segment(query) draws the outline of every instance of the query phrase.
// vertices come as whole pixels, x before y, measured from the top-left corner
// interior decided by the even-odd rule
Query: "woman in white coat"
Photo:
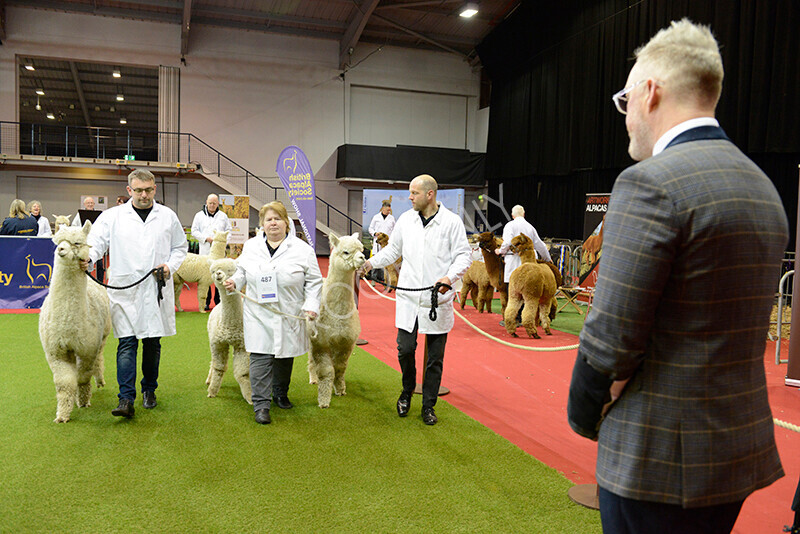
[[[33,200],[29,202],[27,207],[30,214],[37,220],[38,226],[38,232],[37,236],[52,236],[52,231],[48,218],[42,215],[41,211],[42,211],[41,203],[37,200]]]
[[[287,394],[293,359],[307,352],[309,347],[303,314],[315,319],[319,313],[322,279],[314,248],[288,232],[291,226],[286,209],[281,202],[275,201],[262,206],[258,218],[264,232],[247,241],[237,262],[237,272],[223,284],[230,291],[246,286],[246,295],[251,298],[244,301],[243,315],[245,346],[250,355],[250,376],[256,423],[270,424],[271,395],[281,408],[291,408]],[[273,391],[273,378],[284,390]]]

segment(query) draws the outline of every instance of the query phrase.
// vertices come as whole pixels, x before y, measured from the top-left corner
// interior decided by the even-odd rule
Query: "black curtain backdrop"
[[[800,155],[800,105],[796,102],[800,87],[800,3],[795,0],[563,0],[557,3],[534,0],[523,0],[517,10],[494,30],[477,48],[483,65],[493,82],[486,165],[490,196],[497,200],[502,183],[504,206],[522,203],[541,236],[581,239],[584,194],[609,192],[619,171],[634,163],[627,154],[628,139],[623,119],[611,101],[611,95],[623,87],[632,64],[633,51],[671,21],[685,17],[710,26],[720,44],[726,76],[716,116],[729,137],[771,177],[783,199],[793,234],[788,248],[794,249]],[[503,218],[501,211],[490,204],[489,221],[494,224]]]

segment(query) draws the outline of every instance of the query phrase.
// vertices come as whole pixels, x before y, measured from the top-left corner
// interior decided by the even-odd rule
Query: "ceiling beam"
[[[342,31],[347,28],[347,24],[336,21],[269,13],[271,12],[237,9],[203,5],[199,5],[194,8],[195,15],[201,14],[213,16],[216,15],[229,19],[231,17],[238,17],[250,19],[254,19],[263,24],[279,23],[290,24],[297,24],[327,28],[335,30]],[[223,23],[226,21],[219,21]]]
[[[92,126],[90,118],[88,112],[86,101],[80,80],[75,62],[71,61],[70,60],[69,64],[73,79],[80,103],[85,121],[87,128]]]
[[[192,5],[192,0],[184,0],[183,9],[181,29],[181,58],[184,58],[188,51],[189,35],[191,15]]]
[[[373,14],[373,18],[379,20],[408,34],[444,50],[457,55],[463,59],[467,60],[471,59],[465,54],[442,43],[393,21],[377,14]]]
[[[339,70],[344,68],[361,36],[362,33],[370,17],[377,6],[379,0],[363,0],[357,7],[356,11],[351,21],[340,42],[339,53]]]
[[[382,4],[377,8],[378,10],[393,9],[399,9],[414,8],[428,6],[440,6],[447,3],[459,3],[464,0],[425,0],[423,1],[399,2],[389,2]]]

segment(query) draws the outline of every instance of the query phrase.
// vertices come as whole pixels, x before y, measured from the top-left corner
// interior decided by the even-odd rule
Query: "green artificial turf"
[[[38,341],[38,315],[3,315],[3,386],[0,390],[0,531],[5,532],[435,532],[513,532],[548,533],[601,532],[598,513],[573,504],[566,495],[571,482],[442,400],[437,406],[440,424],[427,428],[419,418],[420,400],[415,397],[410,417],[398,419],[394,406],[399,389],[398,373],[359,348],[351,359],[347,375],[347,397],[334,397],[329,410],[316,407],[316,386],[308,385],[304,356],[296,360],[290,396],[296,407],[291,410],[272,409],[273,424],[258,426],[229,369],[217,398],[207,398],[205,381],[210,358],[205,325],[207,314],[178,313],[178,336],[163,338],[157,409],[144,411],[137,397],[135,419],[125,420],[109,415],[117,403],[115,372],[116,340],[111,337],[105,351],[107,387],[94,392],[91,408],[75,408],[68,424],[54,424],[56,402],[52,376]]]

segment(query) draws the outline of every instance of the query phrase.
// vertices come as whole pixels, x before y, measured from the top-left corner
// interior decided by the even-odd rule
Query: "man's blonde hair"
[[[288,236],[291,226],[287,211],[283,203],[276,200],[262,206],[259,211],[259,225],[263,227],[266,214],[269,210],[276,212],[286,225],[286,232]]]
[[[670,27],[661,30],[651,38],[649,42],[637,49],[634,53],[638,65],[642,67],[646,75],[651,76],[668,86],[674,93],[694,100],[702,107],[716,107],[721,93],[724,71],[718,44],[709,27],[693,23],[689,19],[685,18],[679,21],[672,21]]]
[[[525,212],[524,208],[520,205],[514,205],[511,212],[512,217],[524,217],[525,213]]]
[[[132,180],[137,179],[144,182],[151,182],[155,183],[155,176],[149,171],[145,169],[134,169],[128,176],[128,185],[132,187]]]
[[[9,213],[9,217],[21,219],[26,219],[29,215],[25,203],[20,199],[16,199],[11,202]]]

